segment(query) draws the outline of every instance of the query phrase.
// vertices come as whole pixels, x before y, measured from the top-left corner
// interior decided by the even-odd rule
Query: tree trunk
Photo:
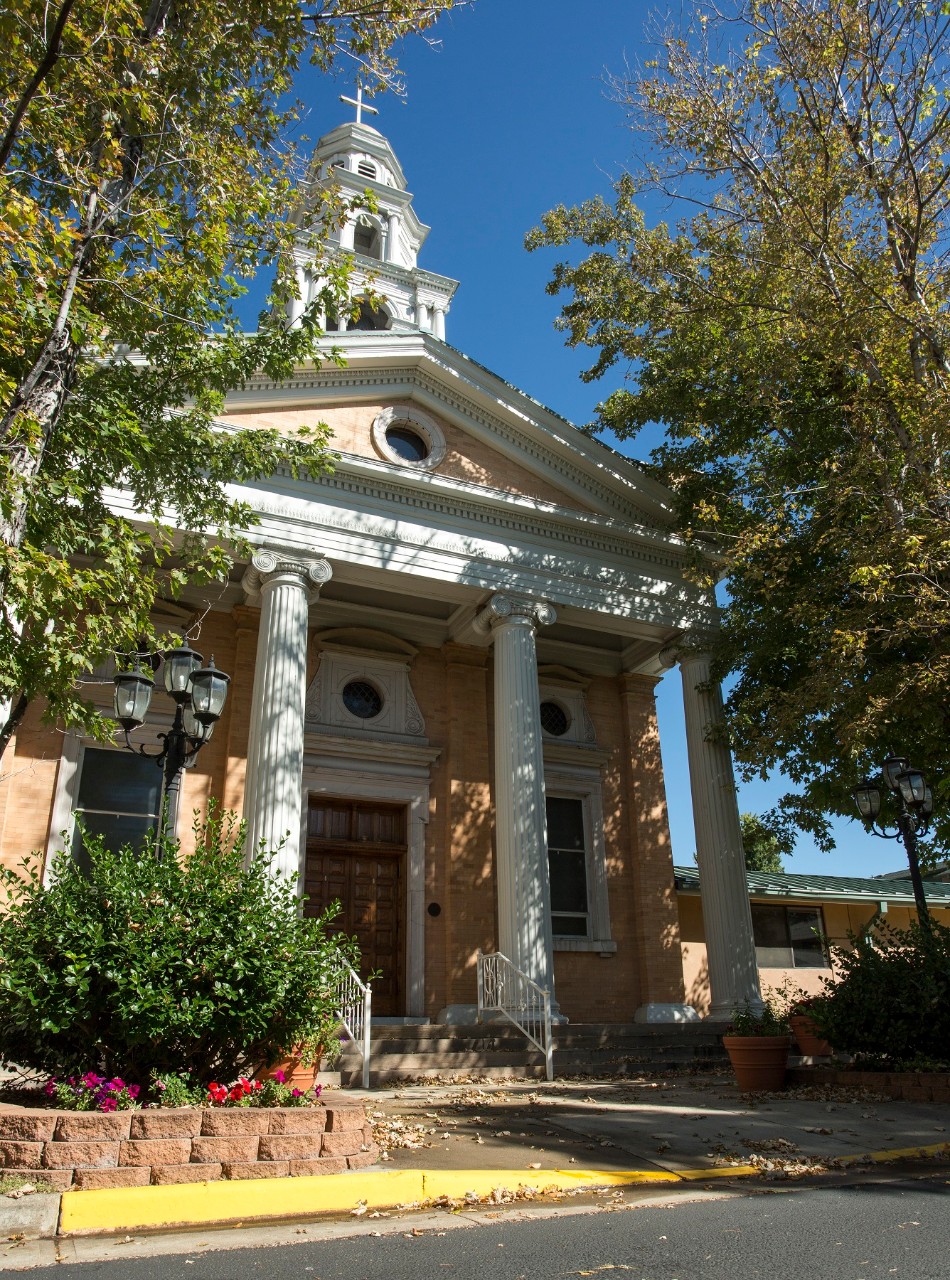
[[[55,426],[76,376],[78,350],[68,331],[64,328],[51,337],[49,352],[37,379],[25,392],[22,400],[11,405],[8,416],[11,424],[7,447],[11,480],[17,491],[17,499],[5,515],[0,515],[0,538],[7,546],[18,547],[23,539],[28,504],[27,495],[41,468],[46,445]],[[17,430],[17,422],[23,424],[23,430]]]

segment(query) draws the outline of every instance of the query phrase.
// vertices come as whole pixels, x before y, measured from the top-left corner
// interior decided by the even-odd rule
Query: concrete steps
[[[471,1026],[423,1024],[374,1026],[371,1062],[371,1084],[384,1085],[406,1080],[441,1078],[448,1080],[476,1076],[492,1079],[544,1078],[544,1059],[514,1027],[498,1022]],[[569,1024],[554,1028],[554,1076],[626,1075],[641,1070],[727,1061],[721,1043],[721,1028],[697,1024]],[[358,1086],[361,1081],[361,1065],[357,1052],[348,1048],[338,1064],[344,1086]]]

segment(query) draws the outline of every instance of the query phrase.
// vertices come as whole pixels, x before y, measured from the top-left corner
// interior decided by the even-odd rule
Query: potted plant
[[[832,1046],[821,1034],[813,1019],[813,1015],[821,1009],[824,1002],[823,996],[801,992],[791,1001],[788,1011],[788,1021],[801,1054],[808,1057],[829,1057],[832,1053]]]
[[[777,1009],[773,1001],[766,996],[761,1010],[755,1009],[748,1002],[733,1010],[732,1020],[723,1037],[723,1044],[728,1054],[739,1087],[743,1092],[780,1090],[784,1084],[791,1039],[788,1021]]]
[[[277,1077],[278,1073],[288,1084],[301,1089],[311,1088],[316,1082],[319,1072],[332,1070],[340,1056],[342,1048],[338,1035],[338,1027],[323,1027],[318,1033],[304,1038],[294,1044],[285,1057],[271,1066],[259,1068],[254,1077],[263,1080]]]

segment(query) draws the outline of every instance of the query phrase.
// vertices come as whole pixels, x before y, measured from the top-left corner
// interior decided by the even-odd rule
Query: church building
[[[222,429],[330,424],[337,458],[332,473],[315,477],[281,474],[234,489],[257,517],[247,535],[256,550],[209,602],[206,588],[168,606],[166,621],[233,678],[224,715],[182,782],[176,827],[186,849],[193,815],[212,800],[247,817],[250,846],[280,847],[279,867],[299,875],[308,913],[340,900],[340,928],[359,938],[378,1016],[448,1022],[474,1020],[477,953],[500,951],[551,994],[555,1014],[572,1022],[689,1021],[698,1016],[686,996],[666,805],[693,804],[713,1019],[759,992],[731,759],[715,728],[722,713],[703,640],[716,625],[715,602],[688,579],[689,550],[675,533],[670,493],[640,469],[449,345],[454,280],[419,265],[427,233],[388,140],[360,119],[325,134],[316,147],[308,192],[332,180],[348,194],[373,192],[372,211],[356,212],[338,234],[338,248],[354,255],[358,318],[326,316],[324,347],[341,349],[346,364],[309,362],[280,384],[259,375],[228,397]],[[73,838],[76,817],[115,841],[140,837],[156,819],[160,770],[142,756],[43,727],[33,712],[19,730],[0,800],[3,860],[10,865],[35,848],[51,854]],[[654,698],[656,681],[675,663],[681,667],[692,795],[665,792]],[[306,244],[307,196],[301,210],[296,321],[320,285]],[[160,696],[134,741],[154,744]],[[112,692],[108,676],[94,690],[106,707]]]

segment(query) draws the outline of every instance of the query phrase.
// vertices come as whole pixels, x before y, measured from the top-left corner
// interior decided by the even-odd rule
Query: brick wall
[[[299,1176],[342,1172],[375,1164],[379,1155],[362,1104],[334,1100],[330,1105],[295,1108],[154,1109],[106,1114],[0,1107],[0,1171],[44,1179],[60,1190],[175,1184],[216,1180]]]

